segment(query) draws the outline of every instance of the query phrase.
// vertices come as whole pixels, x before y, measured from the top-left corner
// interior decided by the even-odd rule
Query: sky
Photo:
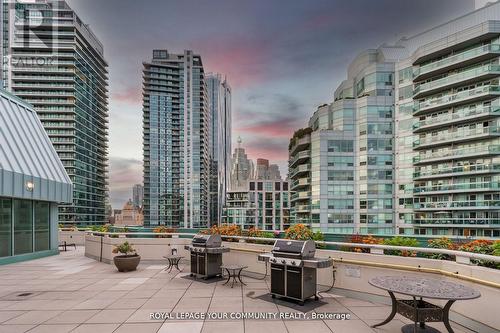
[[[306,126],[309,118],[319,105],[332,102],[334,89],[345,78],[347,67],[358,53],[424,30],[471,11],[474,7],[474,0],[221,0],[66,0],[83,21],[88,24],[104,46],[105,57],[109,65],[109,108],[110,112],[109,175],[110,200],[113,208],[120,208],[132,195],[132,185],[142,182],[142,62],[152,58],[152,49],[166,49],[175,54],[188,48],[201,55],[205,72],[217,72],[225,75],[232,88],[232,126],[233,148],[238,137],[242,138],[242,145],[252,159],[266,158],[280,166],[282,177],[287,175],[288,141],[295,130]]]

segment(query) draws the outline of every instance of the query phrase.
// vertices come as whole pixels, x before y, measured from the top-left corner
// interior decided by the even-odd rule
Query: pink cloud
[[[248,155],[255,159],[258,158],[262,158],[269,159],[272,163],[283,160],[288,160],[288,152],[286,148],[276,148],[272,146],[258,145],[260,146],[247,145],[245,148]]]
[[[142,88],[140,87],[127,87],[120,90],[112,92],[111,95],[111,102],[123,103],[132,104],[141,104],[142,102]]]
[[[297,126],[292,125],[285,122],[271,122],[267,124],[247,126],[236,128],[237,133],[241,132],[245,132],[251,135],[255,135],[257,133],[261,136],[269,136],[275,138],[290,138]]]
[[[233,87],[240,87],[255,84],[264,81],[267,76],[267,71],[266,66],[268,55],[269,45],[267,41],[244,38],[230,38],[232,39],[210,41],[202,40],[193,43],[193,48],[201,54],[204,63],[204,67],[206,71],[218,72],[227,75],[230,83]]]

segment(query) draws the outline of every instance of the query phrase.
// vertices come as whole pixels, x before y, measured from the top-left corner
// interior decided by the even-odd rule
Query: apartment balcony
[[[459,112],[451,113],[441,116],[429,118],[418,122],[413,125],[413,132],[416,133],[424,132],[438,128],[445,127],[462,123],[466,123],[472,121],[477,121],[484,120],[500,116],[500,106],[493,106],[491,107],[485,107],[479,108],[472,110],[464,110]]]
[[[483,145],[485,146],[472,147],[468,148],[456,149],[449,149],[448,151],[440,152],[429,152],[420,155],[413,158],[413,164],[418,165],[432,163],[450,160],[465,159],[474,157],[487,156],[494,156],[500,154],[500,145]]]
[[[300,165],[299,165],[295,168],[290,170],[290,178],[294,178],[297,176],[303,175],[309,172],[311,168],[309,164],[302,164]]]
[[[468,176],[470,175],[481,174],[500,173],[500,164],[477,164],[475,165],[469,165],[457,166],[450,168],[444,168],[427,170],[415,172],[414,171],[413,176],[414,180],[420,180],[453,177]]]
[[[310,151],[308,150],[304,150],[306,151],[301,151],[294,155],[293,159],[290,162],[289,168],[290,167],[292,168],[299,163],[301,163],[301,164],[306,161],[310,158]]]
[[[494,227],[496,228],[500,226],[500,219],[492,218],[461,218],[445,217],[440,218],[416,218],[411,222],[421,227],[475,227],[473,228],[482,227]]]
[[[37,66],[31,67],[20,67],[12,66],[12,72],[17,73],[22,73],[26,72],[31,73],[61,73],[74,75],[75,73],[75,69],[73,68],[55,67],[43,66],[35,67]]]
[[[312,192],[304,191],[298,191],[300,192],[296,192],[291,195],[291,201],[303,200],[307,200],[310,199],[311,193]]]
[[[311,206],[309,205],[296,205],[295,208],[295,212],[298,213],[307,213],[311,211]]]
[[[500,96],[500,86],[496,85],[487,85],[468,90],[439,97],[432,98],[415,105],[413,115],[416,116],[433,111],[449,108],[458,105],[475,102],[485,99],[491,98],[496,96]]]
[[[462,67],[496,57],[500,55],[500,44],[487,44],[489,45],[484,45],[468,50],[454,54],[440,60],[418,67],[414,72],[414,80],[417,81],[424,80],[430,77],[441,74],[454,69]]]
[[[415,187],[413,191],[416,196],[424,195],[428,195],[448,193],[461,193],[465,191],[468,192],[481,192],[498,191],[500,188],[500,183],[496,182],[483,182],[481,183],[470,183],[448,184],[442,184],[429,186]]]
[[[476,68],[447,76],[443,78],[425,83],[419,84],[415,86],[413,98],[416,99],[437,93],[440,91],[451,89],[460,86],[493,78],[500,75],[500,65],[490,64],[491,65],[486,65]]]
[[[496,200],[474,200],[472,201],[447,201],[431,202],[415,203],[413,208],[420,211],[423,210],[433,211],[448,210],[496,210],[500,209],[500,201]]]
[[[478,128],[473,130],[461,131],[452,132],[434,136],[428,135],[413,142],[413,148],[416,150],[443,145],[456,144],[454,143],[466,142],[483,139],[491,137],[500,136],[500,128],[495,126],[490,127]]]
[[[311,142],[310,134],[309,134],[299,139],[295,140],[295,144],[291,147],[289,151],[290,155],[294,155],[297,152],[305,149],[308,148]]]
[[[296,190],[300,188],[310,186],[310,179],[308,178],[300,178],[292,181],[291,185],[291,189],[294,190]]]

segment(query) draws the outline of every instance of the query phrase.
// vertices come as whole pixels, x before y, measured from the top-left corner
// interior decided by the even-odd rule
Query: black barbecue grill
[[[333,265],[333,260],[330,258],[315,258],[315,242],[311,240],[305,241],[298,241],[292,240],[280,239],[276,240],[271,253],[262,254],[258,256],[259,261],[269,262],[271,267],[271,294],[273,298],[279,296],[299,301],[299,304],[303,305],[304,301],[309,298],[314,296],[317,301],[317,269],[329,267]]]
[[[221,275],[222,253],[229,252],[229,248],[221,246],[222,240],[220,235],[206,235],[198,234],[193,237],[191,245],[186,245],[185,249],[190,251],[191,267],[191,276],[200,277],[205,279],[219,275]]]

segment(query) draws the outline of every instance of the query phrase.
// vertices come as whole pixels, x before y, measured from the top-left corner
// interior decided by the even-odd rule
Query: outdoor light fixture
[[[35,184],[31,181],[27,181],[26,184],[26,190],[30,192],[32,192],[35,186]]]

